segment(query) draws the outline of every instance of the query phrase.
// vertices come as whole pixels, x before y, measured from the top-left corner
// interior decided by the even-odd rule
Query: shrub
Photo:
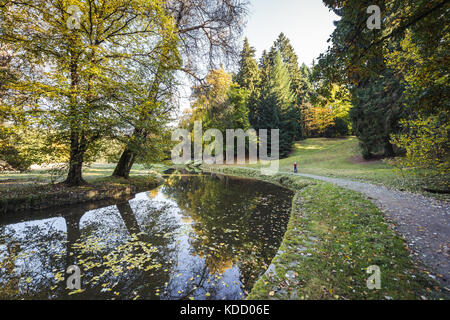
[[[17,149],[10,145],[2,145],[0,148],[0,160],[2,160],[8,163],[13,169],[21,171],[25,171],[29,169],[29,168],[32,163],[20,154]]]
[[[440,114],[426,117],[420,116],[412,120],[402,120],[400,125],[404,128],[404,133],[391,136],[391,142],[398,147],[406,151],[405,157],[395,159],[396,165],[405,168],[410,168],[422,181],[426,185],[431,184],[439,189],[450,190],[450,185],[449,181],[450,175],[450,144],[449,135],[450,129],[449,112],[443,112]]]

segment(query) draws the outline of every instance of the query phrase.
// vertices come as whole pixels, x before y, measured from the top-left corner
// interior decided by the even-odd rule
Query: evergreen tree
[[[235,82],[243,89],[247,91],[247,95],[248,99],[247,106],[249,114],[248,116],[250,123],[254,123],[256,115],[255,116],[257,102],[259,98],[260,91],[259,90],[260,75],[257,62],[255,58],[255,49],[252,47],[250,45],[247,38],[245,38],[243,48],[240,55],[239,70],[235,77]]]
[[[306,102],[307,97],[303,89],[304,79],[303,81],[302,73],[299,67],[298,58],[290,41],[282,32],[274,43],[270,51],[269,56],[273,65],[276,52],[280,53],[283,62],[288,72],[290,80],[290,88],[295,96],[295,109],[291,110],[292,116],[297,121],[296,128],[297,131],[295,137],[296,139],[300,139],[303,137],[302,126],[302,122],[301,105]]]
[[[376,3],[383,13],[382,29],[367,31],[366,21],[368,17],[366,8],[374,3],[368,0],[353,0],[345,1],[323,0],[324,4],[342,18],[334,24],[337,26],[330,39],[331,45],[326,53],[321,56],[317,69],[324,84],[330,88],[331,83],[345,84],[353,96],[354,107],[350,113],[354,129],[361,143],[363,156],[367,158],[375,154],[393,155],[395,150],[389,141],[390,135],[399,133],[400,127],[398,121],[406,115],[417,112],[441,114],[448,109],[448,68],[445,62],[448,50],[448,1],[434,0],[420,0],[408,2],[401,0],[381,0]]]
[[[390,141],[390,137],[392,133],[399,132],[400,128],[400,120],[406,116],[407,109],[403,108],[404,98],[404,88],[398,80],[393,76],[392,71],[388,70],[378,76],[372,76],[365,81],[360,83],[358,87],[354,90],[353,107],[350,111],[350,117],[352,121],[353,128],[359,140],[363,157],[367,159],[375,155],[394,156],[395,153]]]
[[[272,55],[274,51],[280,52],[282,60],[287,69],[288,70],[291,82],[291,89],[296,95],[299,89],[302,76],[299,66],[298,62],[298,58],[294,51],[289,39],[282,33],[281,33],[275,42],[271,49]]]
[[[262,80],[261,91],[261,96],[258,105],[257,111],[256,128],[261,129],[280,129],[280,156],[283,157],[287,156],[292,147],[292,143],[295,138],[297,127],[297,122],[295,116],[296,111],[295,100],[295,95],[292,91],[290,78],[288,70],[282,60],[281,54],[277,52],[274,58],[273,65],[266,66],[267,77]],[[262,62],[268,56],[264,55]]]
[[[311,100],[311,98],[314,93],[314,89],[312,77],[312,71],[304,62],[300,68],[301,75],[300,90],[301,105],[302,104],[303,105]]]
[[[266,81],[268,80],[269,74],[269,69],[273,63],[273,59],[271,59],[270,54],[265,50],[264,50],[259,61],[260,79],[261,82]],[[262,83],[260,83],[261,85],[262,87]]]
[[[255,90],[259,82],[259,73],[258,66],[257,62],[255,58],[255,49],[249,45],[248,38],[244,38],[244,45],[240,55],[239,70],[236,76],[234,82],[238,84],[241,88],[245,88],[251,92]]]

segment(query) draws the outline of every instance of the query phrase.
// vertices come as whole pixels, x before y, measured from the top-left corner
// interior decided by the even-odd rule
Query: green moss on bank
[[[289,223],[279,251],[266,273],[259,279],[250,293],[248,299],[402,299],[425,299],[448,298],[447,294],[423,271],[413,264],[405,243],[390,227],[379,210],[359,193],[337,187],[327,183],[318,182],[307,179],[280,174],[273,176],[261,176],[258,170],[248,170],[240,168],[220,167],[211,167],[209,170],[226,174],[256,178],[283,185],[296,191]],[[367,289],[367,268],[372,265],[380,266],[381,273],[381,290],[371,290]]]

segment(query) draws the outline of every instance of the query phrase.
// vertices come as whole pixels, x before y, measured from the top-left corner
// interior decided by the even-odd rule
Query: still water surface
[[[163,186],[151,191],[140,193],[127,202],[92,209],[93,204],[59,209],[10,215],[0,218],[0,298],[10,299],[244,299],[259,276],[264,273],[277,251],[285,231],[290,212],[292,192],[268,183],[219,175],[172,175]],[[71,265],[79,266],[82,274],[80,291],[66,289],[66,270]]]

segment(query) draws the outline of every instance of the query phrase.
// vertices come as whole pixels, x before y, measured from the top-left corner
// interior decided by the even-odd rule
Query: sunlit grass
[[[345,178],[379,184],[398,189],[419,192],[423,192],[418,185],[417,180],[410,172],[406,171],[403,176],[396,172],[395,168],[386,163],[381,160],[366,161],[362,158],[358,141],[356,137],[330,139],[326,138],[312,138],[301,141],[295,143],[293,149],[289,157],[280,160],[278,169],[282,172],[292,172],[294,163],[297,162],[298,172],[302,173],[333,177]],[[246,165],[249,167],[257,168],[261,165],[260,164]]]
[[[19,173],[0,173],[0,181],[11,180],[17,180],[23,182],[27,181],[42,182],[50,182],[52,178],[51,172],[49,170],[35,169],[27,172]],[[112,163],[108,164],[96,163],[92,163],[94,164],[86,165],[83,169],[83,178],[88,181],[104,177],[111,176],[113,172],[116,165]],[[139,164],[135,164],[130,172],[130,176],[136,176],[147,175],[152,171]],[[58,181],[62,181],[65,177],[65,174],[62,174],[58,179]]]
[[[293,172],[293,168],[294,162],[297,162],[298,172],[308,174],[331,177],[342,178],[366,182],[386,186],[394,189],[419,193],[442,200],[449,200],[448,195],[427,192],[422,189],[422,182],[419,178],[415,176],[411,170],[404,169],[402,174],[395,168],[382,160],[378,159],[367,161],[362,158],[357,137],[348,137],[346,138],[312,138],[297,142],[294,145],[291,153],[287,158],[279,160],[279,171],[286,173]],[[244,166],[255,168],[259,168],[261,164],[248,164]]]

